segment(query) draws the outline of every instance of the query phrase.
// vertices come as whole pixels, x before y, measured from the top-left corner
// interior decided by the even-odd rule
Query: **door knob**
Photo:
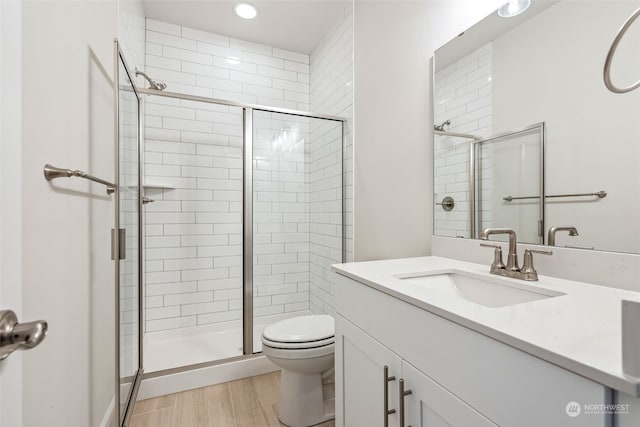
[[[19,323],[16,314],[10,310],[0,310],[0,361],[9,356],[14,351],[20,349],[30,349],[35,347],[43,341],[47,333],[48,326],[46,321],[41,320],[23,323]]]

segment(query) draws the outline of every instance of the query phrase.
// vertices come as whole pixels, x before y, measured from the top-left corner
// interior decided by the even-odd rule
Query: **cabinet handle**
[[[396,380],[395,376],[389,376],[388,373],[389,369],[386,364],[384,367],[384,383],[383,381],[384,387],[384,427],[389,427],[389,415],[396,413],[396,409],[388,409],[389,400],[388,387],[388,382]]]
[[[405,390],[404,379],[399,379],[399,410],[400,424],[399,422],[400,427],[405,427],[405,405],[404,400],[405,396],[412,394],[412,390]],[[410,425],[406,427],[411,427]]]

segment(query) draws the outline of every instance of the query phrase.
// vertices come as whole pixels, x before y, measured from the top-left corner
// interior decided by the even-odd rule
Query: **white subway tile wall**
[[[228,100],[309,111],[309,56],[295,52],[290,52],[221,35],[213,34],[185,27],[147,19],[146,44],[146,70],[154,79],[166,81],[171,91]],[[204,131],[198,124],[193,124],[195,132]],[[187,120],[195,120],[190,117],[183,117]]]
[[[146,331],[150,332],[240,319],[242,302],[242,155],[242,108],[147,96],[145,102],[145,194],[156,201],[145,206]],[[165,28],[154,22],[154,28]],[[173,26],[168,26],[165,31],[172,31]]]
[[[352,141],[353,117],[353,9],[346,6],[344,16],[324,38],[311,54],[310,92],[311,108],[313,112],[345,117],[349,120],[344,123],[345,144],[344,154],[341,143],[342,124],[335,122],[311,121],[310,179],[310,260],[311,278],[310,289],[310,308],[315,313],[334,314],[335,281],[330,266],[342,262],[342,193],[344,185],[345,199],[345,238],[346,260],[353,261],[353,145]],[[342,181],[343,153],[344,158],[344,183]]]
[[[309,310],[309,124],[312,119],[255,110],[253,128],[253,187],[253,229],[254,247],[253,251],[254,321],[259,324],[261,316]]]
[[[145,97],[145,175],[147,195],[157,201],[146,206],[146,332],[239,320],[242,314],[242,109],[157,97]],[[319,255],[332,262],[322,261],[325,267],[342,259],[339,255],[341,194],[339,181],[341,172],[340,122],[330,122],[339,132],[314,123],[325,121],[259,112],[254,113],[254,314],[258,316],[309,310],[311,245],[310,200],[310,175],[315,172],[320,199],[314,201],[316,209],[324,209],[313,228],[317,234],[316,265],[320,265]],[[147,19],[147,71],[152,78],[166,81],[171,91],[308,111],[310,106],[310,88],[318,88],[321,82],[310,77],[309,56]],[[334,72],[351,74],[351,11],[344,17],[349,26],[346,31],[341,23],[324,44],[322,78],[335,79]],[[329,85],[315,92],[322,101],[317,112],[352,116],[350,77],[340,87],[344,93],[334,94],[336,87]],[[326,273],[315,270],[327,295],[322,297],[332,304]],[[340,62],[334,61],[332,50],[342,45]],[[309,151],[315,147],[320,150],[317,155]],[[327,153],[325,145],[338,153]],[[321,303],[315,307],[327,311]]]
[[[489,43],[457,61],[435,72],[435,125],[448,121],[452,122],[447,129],[453,132],[462,133],[483,137],[490,136],[492,132],[491,111],[491,82],[492,44]],[[459,237],[470,238],[469,171],[470,139],[458,137],[435,135],[434,140],[434,203],[441,203],[444,197],[449,196],[455,200],[455,208],[447,213],[441,206],[434,206],[434,234],[440,236]],[[490,220],[492,210],[488,204],[482,203],[484,220]],[[487,184],[484,188],[484,196],[490,196],[491,187]],[[490,168],[490,162],[483,161],[483,168]],[[485,170],[484,176],[490,176],[489,171]],[[485,149],[482,157],[489,156]]]

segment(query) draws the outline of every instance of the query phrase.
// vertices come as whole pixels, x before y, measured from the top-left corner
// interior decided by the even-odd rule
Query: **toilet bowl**
[[[333,384],[323,384],[323,374],[331,370],[334,365],[335,330],[333,317],[326,315],[310,315],[287,319],[267,326],[262,335],[263,353],[269,360],[282,369],[280,388],[279,418],[282,423],[291,427],[305,427],[314,425],[334,418],[335,406]]]

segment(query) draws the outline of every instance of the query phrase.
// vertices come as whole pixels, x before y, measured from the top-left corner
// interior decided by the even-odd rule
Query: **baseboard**
[[[280,370],[264,356],[260,356],[252,357],[211,366],[143,379],[137,396],[137,400],[142,400],[184,391],[222,383]]]
[[[114,415],[116,413],[114,409],[115,409],[115,395],[111,400],[107,409],[106,410],[101,422],[100,423],[100,427],[105,427],[112,426],[115,424]]]

